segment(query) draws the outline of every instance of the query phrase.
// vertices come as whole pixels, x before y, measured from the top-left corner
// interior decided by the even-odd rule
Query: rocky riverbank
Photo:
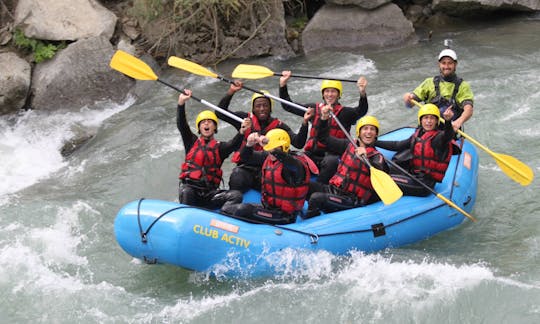
[[[108,64],[115,51],[120,49],[142,57],[154,66],[173,54],[198,63],[209,65],[230,58],[245,58],[261,56],[276,56],[287,57],[312,53],[326,49],[360,50],[364,48],[397,46],[417,42],[419,38],[418,29],[429,30],[450,25],[458,21],[462,23],[473,22],[481,18],[491,18],[506,14],[534,13],[540,10],[540,0],[517,0],[511,1],[489,0],[395,0],[337,0],[297,2],[274,0],[268,1],[238,1],[241,7],[227,6],[227,2],[211,5],[204,2],[180,5],[176,1],[140,0],[0,0],[0,114],[13,114],[22,109],[77,111],[100,101],[122,102],[134,87],[135,81],[111,69]],[[36,44],[46,44],[45,52],[55,54],[51,59],[40,61],[36,59],[37,48]],[[24,39],[31,47],[28,51],[17,44],[16,34],[19,32],[19,43]]]

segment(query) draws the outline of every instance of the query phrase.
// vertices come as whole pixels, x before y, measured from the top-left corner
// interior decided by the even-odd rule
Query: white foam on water
[[[82,246],[87,238],[84,234],[80,232],[80,225],[79,214],[84,213],[98,214],[87,203],[79,201],[69,208],[61,207],[58,209],[56,218],[52,226],[40,228],[36,228],[29,231],[28,238],[38,248],[35,250],[41,250],[42,256],[48,263],[60,265],[67,264],[79,266],[84,266],[88,264],[87,258],[79,255],[77,249]]]
[[[330,78],[347,79],[351,79],[355,80],[362,76],[367,76],[376,74],[378,71],[374,62],[373,61],[362,56],[355,55],[351,55],[344,63],[342,62],[333,67],[329,67],[329,72],[323,72],[321,76]],[[368,88],[369,86],[369,78],[368,80]]]
[[[17,318],[21,319],[30,306],[17,302],[21,300],[35,299],[28,316],[39,321],[57,321],[61,318],[80,317],[72,312],[73,307],[77,307],[83,298],[89,307],[100,305],[103,301],[103,296],[125,296],[125,288],[103,281],[94,282],[90,262],[83,252],[89,238],[80,230],[84,228],[80,218],[83,215],[95,216],[98,212],[85,202],[77,201],[70,207],[56,207],[48,205],[43,207],[47,214],[55,214],[55,219],[37,219],[32,221],[34,227],[29,227],[21,222],[14,221],[0,230],[0,286],[13,303],[7,316],[18,314]],[[100,307],[95,309],[101,312],[107,307]],[[100,318],[97,313],[89,318]],[[109,320],[110,314],[102,317]]]
[[[358,253],[353,256],[353,262],[347,271],[340,274],[340,281],[347,281],[350,288],[347,294],[352,298],[359,298],[375,307],[382,305],[389,308],[391,304],[408,303],[412,301],[417,305],[430,304],[436,301],[454,299],[460,291],[473,288],[486,280],[491,280],[495,277],[492,272],[487,266],[479,264],[465,265],[457,265],[425,260],[420,262],[411,260],[395,262],[378,254],[368,255]]]
[[[133,105],[134,99],[130,98],[125,103],[120,105],[103,103],[104,109],[92,110],[84,108],[77,112],[56,112],[28,111],[19,116],[14,123],[8,119],[13,117],[0,118],[0,179],[0,196],[14,193],[45,179],[58,170],[68,165],[62,156],[60,150],[66,141],[70,140],[74,135],[72,127],[79,125],[89,128],[96,128],[105,120],[111,116]]]
[[[396,308],[404,309],[412,307],[421,312],[436,304],[453,303],[465,292],[473,290],[483,283],[493,281],[507,285],[523,285],[516,281],[504,278],[496,278],[491,270],[484,264],[466,264],[458,265],[434,261],[393,261],[391,257],[374,254],[353,253],[347,260],[324,252],[301,252],[290,250],[282,253],[280,264],[291,271],[283,276],[275,277],[263,282],[240,282],[236,288],[223,293],[205,293],[202,297],[192,296],[181,298],[173,305],[166,306],[152,314],[141,314],[145,322],[158,321],[169,321],[180,318],[185,321],[222,318],[228,320],[238,317],[245,318],[251,314],[260,316],[268,312],[251,310],[258,302],[268,304],[267,298],[273,298],[275,307],[289,303],[306,316],[311,316],[305,312],[319,303],[329,302],[335,307],[344,302],[353,305],[362,305],[362,309],[369,309],[368,319],[384,318],[384,314]],[[191,277],[201,285],[211,285],[213,281],[205,276],[196,275]],[[296,274],[292,270],[298,262],[304,262]],[[347,314],[346,317],[358,318],[356,314]],[[232,310],[246,309],[237,314]],[[276,315],[283,314],[276,308]],[[331,318],[340,318],[337,314]],[[337,268],[335,263],[341,263]]]
[[[2,237],[9,238],[9,245],[6,240],[0,244],[4,247],[0,252],[0,277],[17,276],[15,291],[24,287],[33,287],[37,289],[57,289],[76,290],[80,289],[80,280],[67,272],[74,271],[80,274],[80,269],[88,266],[87,257],[79,255],[78,249],[82,246],[87,238],[80,231],[79,213],[96,213],[88,204],[79,201],[74,203],[71,207],[61,207],[56,210],[56,218],[50,222],[46,219],[34,221],[41,227],[27,228],[17,221],[2,229]],[[45,206],[44,209],[53,210],[57,207]]]

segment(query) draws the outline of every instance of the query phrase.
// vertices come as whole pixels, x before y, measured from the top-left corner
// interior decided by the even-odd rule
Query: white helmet
[[[439,62],[443,57],[449,57],[453,59],[455,61],[457,61],[457,55],[455,51],[451,49],[445,49],[441,51],[438,57]]]

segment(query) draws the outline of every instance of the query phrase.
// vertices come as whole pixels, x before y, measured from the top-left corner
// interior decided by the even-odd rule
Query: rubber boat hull
[[[254,224],[226,216],[214,211],[162,200],[142,199],[128,203],[117,214],[114,225],[116,240],[125,252],[148,263],[165,263],[196,271],[207,272],[234,277],[275,275],[285,271],[282,256],[285,249],[298,249],[308,251],[325,250],[336,255],[345,255],[354,250],[368,253],[388,248],[394,248],[420,241],[461,224],[466,217],[435,196],[424,197],[404,196],[393,204],[387,206],[380,202],[363,207],[325,214],[306,220],[299,218],[294,224],[280,225]],[[436,191],[470,213],[475,203],[478,174],[478,157],[475,147],[465,141],[461,154],[453,156],[444,180],[435,187]],[[381,139],[396,140],[404,139],[412,134],[414,128],[401,128],[381,136]],[[244,197],[244,201],[259,202],[260,196],[256,191],[250,191]],[[388,159],[396,153],[380,149]]]

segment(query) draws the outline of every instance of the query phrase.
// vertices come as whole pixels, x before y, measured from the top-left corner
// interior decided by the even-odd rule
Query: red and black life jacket
[[[261,184],[262,202],[265,207],[277,208],[288,214],[293,214],[303,209],[306,196],[308,192],[310,179],[310,170],[306,159],[309,159],[303,153],[296,156],[301,161],[305,171],[305,177],[303,182],[298,186],[294,187],[287,183],[282,177],[283,163],[278,160],[272,161],[270,157],[267,157],[262,167],[262,177]]]
[[[369,167],[360,159],[355,155],[355,147],[350,143],[341,157],[341,162],[338,167],[336,174],[329,180],[329,184],[330,184],[338,188],[342,191],[353,194],[357,197],[359,201],[368,201],[375,191],[371,183]],[[367,157],[368,159],[380,153],[374,147],[366,147]]]
[[[322,103],[318,103],[315,111],[315,115],[310,132],[309,137],[304,147],[304,151],[311,151],[317,149],[326,150],[326,145],[323,144],[317,141],[316,137],[317,133],[317,127],[320,122],[321,112],[321,108],[326,104]],[[346,138],[345,134],[333,118],[331,118],[329,122],[330,122],[330,126],[329,135],[338,138]],[[339,115],[343,108],[343,105],[337,104],[333,107],[333,111],[336,117]]]
[[[411,165],[414,173],[424,173],[430,175],[436,182],[441,182],[443,179],[451,158],[453,150],[453,146],[452,142],[448,143],[448,151],[444,159],[442,160],[436,155],[432,145],[433,138],[438,134],[439,130],[434,130],[426,132],[420,137],[418,135],[420,130],[417,129],[412,138],[412,152],[413,156],[411,161]]]
[[[222,173],[221,166],[223,162],[219,154],[219,142],[214,139],[207,141],[200,136],[187,154],[185,162],[181,165],[181,172],[179,178],[183,180],[192,180],[197,182],[204,183],[211,188],[215,188],[219,187],[222,177]]]
[[[276,128],[282,124],[282,123],[279,119],[273,118],[263,130],[260,123],[260,122],[256,116],[251,113],[248,113],[248,117],[252,120],[252,125],[251,129],[246,130],[244,134],[244,138],[241,145],[239,150],[235,152],[232,157],[232,162],[237,163],[241,163],[240,152],[247,142],[247,137],[253,132],[257,132],[261,135],[265,135],[269,130]],[[253,147],[253,151],[261,151],[263,150],[262,146],[257,143]]]

